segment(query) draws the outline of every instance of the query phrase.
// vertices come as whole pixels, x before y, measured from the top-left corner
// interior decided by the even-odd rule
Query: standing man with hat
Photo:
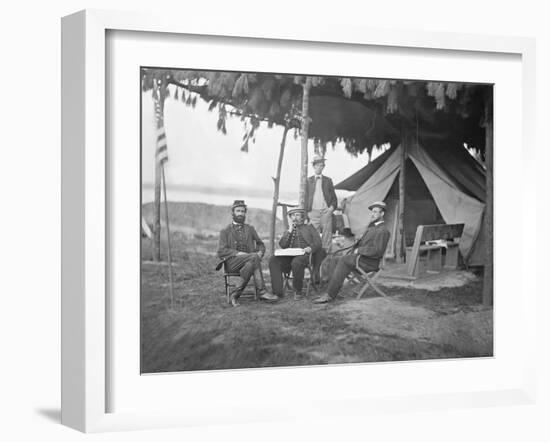
[[[343,284],[347,276],[355,269],[357,254],[360,254],[359,265],[365,272],[369,272],[378,270],[383,257],[391,234],[384,224],[384,216],[387,205],[383,202],[375,202],[368,207],[371,212],[371,221],[362,237],[353,247],[353,253],[347,255],[340,258],[333,273],[330,278],[326,292],[312,302],[317,303],[326,303],[335,299]]]
[[[307,195],[306,199],[308,216],[312,225],[322,234],[322,246],[326,253],[330,251],[332,240],[332,216],[333,212],[337,207],[338,203],[332,179],[321,174],[325,166],[325,158],[315,154],[312,164],[315,173],[307,179]]]
[[[238,299],[252,276],[254,276],[255,287],[260,298],[264,300],[273,301],[279,299],[266,290],[261,269],[261,261],[266,249],[264,244],[253,226],[245,223],[247,208],[244,200],[235,200],[231,208],[233,221],[220,232],[218,255],[226,264],[227,272],[239,272],[242,279],[240,283],[230,296],[230,303],[235,307],[239,306]]]
[[[310,224],[304,224],[306,212],[302,207],[289,210],[288,215],[292,221],[288,230],[283,233],[279,243],[282,249],[293,248],[303,249],[304,254],[296,256],[272,256],[269,262],[269,267],[273,294],[279,297],[283,297],[283,273],[287,273],[292,270],[293,278],[294,299],[301,299],[302,295],[304,272],[309,263],[310,254],[314,256],[318,252],[322,250],[321,242],[321,238],[317,230]]]

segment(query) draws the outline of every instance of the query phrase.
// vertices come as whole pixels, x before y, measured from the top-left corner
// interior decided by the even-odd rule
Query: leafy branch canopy
[[[483,150],[483,143],[486,100],[487,96],[492,96],[491,86],[466,83],[322,76],[311,76],[309,137],[313,139],[317,150],[325,151],[327,143],[343,142],[348,152],[355,155],[366,151],[370,152],[377,146],[388,142],[392,144],[400,142],[403,130],[414,131],[425,143],[432,139],[454,139]],[[301,75],[143,68],[142,73],[142,91],[152,90],[156,81],[163,100],[170,96],[169,85],[174,85],[174,98],[194,107],[198,96],[209,104],[208,110],[218,112],[217,129],[223,133],[227,133],[226,122],[228,118],[235,117],[242,119],[244,132],[241,149],[248,152],[250,141],[254,142],[256,134],[261,122],[266,122],[267,126],[280,125],[294,130],[297,137],[302,125],[301,105],[302,87],[306,77]]]

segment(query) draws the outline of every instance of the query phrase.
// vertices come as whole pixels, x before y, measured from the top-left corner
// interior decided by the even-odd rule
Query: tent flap
[[[425,182],[440,211],[443,218],[447,224],[461,223],[465,224],[459,248],[466,262],[470,257],[475,241],[478,236],[485,205],[479,201],[471,197],[464,193],[454,184],[452,179],[431,159],[427,153],[417,146],[410,149],[409,156],[417,168]]]
[[[468,189],[472,187],[470,183],[461,182],[464,176],[471,176],[475,173],[476,183],[484,182],[484,174],[482,168],[472,168],[468,162],[463,163],[458,160],[459,156],[450,157],[448,161],[452,161],[451,168],[435,161],[425,148],[414,144],[408,151],[408,156],[420,174],[444,221],[449,224],[464,223],[465,225],[459,248],[466,263],[470,265],[484,265],[484,247],[479,244],[485,236],[482,230],[484,226],[482,222],[485,205],[482,201],[472,196]],[[349,218],[352,231],[359,237],[365,231],[370,219],[368,207],[372,202],[387,199],[388,193],[400,170],[402,146],[398,146],[375,170],[371,170],[368,177],[357,190],[346,206],[346,212]],[[386,220],[389,228],[392,233],[391,244],[395,241],[395,231],[391,227],[396,215],[395,210],[389,210],[386,214]],[[449,171],[466,169],[467,173],[452,175]],[[476,193],[481,194],[478,189]]]
[[[399,171],[400,163],[401,148],[399,146],[388,158],[355,193],[346,206],[346,211],[349,218],[351,228],[357,237],[362,235],[366,229],[370,221],[370,214],[368,207],[373,201],[383,201],[386,197]]]

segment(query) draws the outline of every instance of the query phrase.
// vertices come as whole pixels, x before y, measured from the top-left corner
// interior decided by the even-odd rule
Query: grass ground
[[[327,305],[315,305],[308,300],[294,301],[290,295],[274,305],[243,297],[240,308],[232,308],[225,301],[223,278],[214,269],[217,259],[213,254],[217,246],[216,239],[186,240],[176,235],[172,243],[175,263],[175,309],[171,308],[168,286],[168,272],[166,267],[146,262],[142,266],[141,293],[141,327],[142,373],[327,364],[491,356],[493,351],[493,331],[492,309],[481,305],[482,278],[478,277],[463,287],[444,288],[436,292],[398,287],[386,287],[387,298],[374,297],[369,290],[368,296],[356,301],[348,289],[343,291],[344,298]],[[143,260],[148,261],[149,240],[143,240]]]

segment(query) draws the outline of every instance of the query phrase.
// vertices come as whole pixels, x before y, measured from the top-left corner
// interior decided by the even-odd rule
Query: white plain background
[[[549,328],[544,321],[549,305],[543,284],[539,283],[539,399],[537,405],[369,416],[362,419],[338,419],[320,422],[294,422],[92,435],[83,435],[60,425],[60,88],[60,17],[83,8],[111,8],[131,10],[149,10],[152,3],[136,0],[35,2],[23,0],[3,8],[0,20],[2,106],[0,118],[2,155],[0,175],[3,207],[1,224],[2,240],[0,329],[2,356],[0,376],[1,415],[0,436],[3,440],[51,440],[69,441],[86,439],[123,441],[174,440],[278,440],[436,440],[548,440],[550,432],[547,426],[550,407],[548,344]],[[240,20],[292,20],[299,26],[301,20],[359,24],[376,27],[516,35],[537,37],[538,76],[537,128],[537,160],[539,189],[547,188],[544,165],[548,163],[548,142],[542,135],[550,114],[545,102],[549,99],[548,83],[539,80],[550,77],[550,31],[546,30],[548,16],[542,2],[527,0],[507,5],[494,1],[465,0],[444,5],[441,1],[354,2],[343,0],[331,3],[284,1],[269,2],[247,1],[170,2],[158,0],[153,4],[156,10],[181,16],[182,22],[193,19],[193,14],[208,14],[230,20],[231,13]],[[537,211],[539,232],[533,232],[533,238],[547,243],[544,228],[548,221],[547,192],[540,190]],[[533,263],[541,276],[549,263],[540,246]]]

